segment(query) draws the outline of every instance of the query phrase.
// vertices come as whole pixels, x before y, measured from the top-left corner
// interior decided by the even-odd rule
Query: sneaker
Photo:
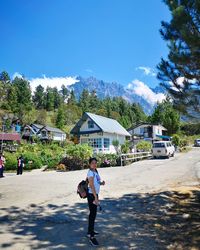
[[[99,232],[95,231],[94,232],[94,236],[99,235]],[[90,238],[91,236],[91,234],[89,233],[87,233],[87,237]]]
[[[90,242],[92,246],[99,246],[99,244],[97,240],[95,239],[97,238],[91,237],[90,238]]]

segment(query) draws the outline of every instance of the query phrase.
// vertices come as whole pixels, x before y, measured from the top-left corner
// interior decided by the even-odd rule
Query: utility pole
[[[4,119],[3,118],[2,130],[2,134],[1,147],[1,153],[3,153],[3,147],[4,135],[5,127],[4,123]]]
[[[5,115],[2,119],[3,123],[2,124],[2,134],[1,147],[1,153],[3,153],[3,143],[4,139],[5,125],[6,127],[5,122],[7,118]]]

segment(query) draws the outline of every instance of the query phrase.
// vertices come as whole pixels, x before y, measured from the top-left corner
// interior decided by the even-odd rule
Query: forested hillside
[[[1,94],[0,99],[1,117],[6,116],[11,118],[6,120],[7,126],[15,119],[19,118],[22,124],[29,124],[35,122],[42,124],[47,124],[61,128],[68,132],[78,119],[81,117],[82,113],[86,111],[91,112],[116,119],[126,128],[130,127],[133,124],[147,120],[147,117],[139,104],[135,103],[129,103],[121,97],[106,97],[101,99],[97,96],[95,90],[90,92],[85,88],[80,95],[80,98],[77,97],[73,90],[69,90],[66,86],[62,86],[61,90],[58,90],[55,86],[54,88],[48,87],[45,89],[40,85],[36,87],[35,91],[32,93],[30,84],[28,80],[24,78],[16,78],[12,80],[6,71],[5,71],[0,74],[0,88]]]

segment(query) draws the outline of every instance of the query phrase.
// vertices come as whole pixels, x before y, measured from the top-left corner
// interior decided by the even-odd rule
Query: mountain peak
[[[69,87],[73,89],[77,98],[79,98],[84,88],[91,92],[94,90],[99,98],[112,97],[110,98],[117,97],[122,97],[126,100],[132,103],[139,103],[147,114],[149,114],[153,111],[155,102],[154,103],[156,96],[162,94],[158,91],[161,90],[159,86],[154,90],[145,85],[148,99],[144,97],[146,96],[141,93],[141,94],[137,91],[135,91],[134,86],[134,82],[132,83],[133,89],[131,89],[116,82],[106,82],[102,80],[99,80],[93,76],[88,77],[86,78],[79,76],[75,79],[78,81]],[[145,83],[139,82],[143,84]],[[140,92],[140,89],[136,89],[139,90]]]

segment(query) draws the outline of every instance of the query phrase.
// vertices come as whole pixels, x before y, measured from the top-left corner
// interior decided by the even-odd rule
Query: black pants
[[[17,167],[17,175],[22,175],[23,171],[23,167],[22,166],[18,166],[20,167]]]
[[[92,235],[90,236],[93,237],[94,235],[94,227],[97,211],[97,207],[94,203],[93,205],[93,202],[95,199],[93,194],[88,193],[87,197],[89,210],[90,211],[89,215],[88,228],[88,234]]]
[[[0,178],[3,177],[4,168],[2,166],[0,169]]]

